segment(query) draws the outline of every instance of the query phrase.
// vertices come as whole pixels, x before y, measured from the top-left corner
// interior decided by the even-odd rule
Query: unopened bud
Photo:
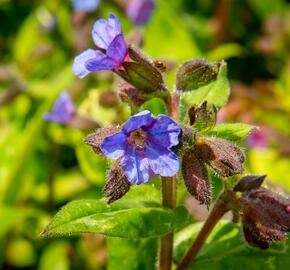
[[[290,198],[285,198],[280,195],[265,189],[260,189],[247,192],[245,192],[242,198],[243,223],[245,238],[249,244],[259,247],[263,249],[268,248],[268,244],[273,241],[281,241],[286,239],[287,232],[290,232],[290,215],[287,211],[287,208],[290,204]]]
[[[148,100],[148,97],[141,91],[140,91],[133,86],[128,83],[124,81],[120,84],[120,86],[118,92],[118,94],[120,98],[122,101],[127,103],[130,104],[132,103],[134,106],[138,108]]]
[[[121,166],[120,161],[117,161],[112,167],[109,172],[108,175],[108,180],[104,188],[103,192],[106,197],[108,197],[108,204],[110,204],[124,196],[129,190],[131,185],[126,176]]]
[[[182,172],[186,187],[189,193],[198,200],[201,204],[205,204],[209,208],[211,200],[211,189],[208,174],[204,163],[200,160],[198,158],[192,149],[185,151],[182,162]]]
[[[132,61],[127,61],[123,63],[124,70],[120,70],[116,71],[122,78],[135,87],[140,90],[146,93],[152,93],[158,91],[167,91],[163,78],[160,72],[154,65],[150,59],[143,55],[143,53],[133,46],[128,46],[128,52],[129,56]]]
[[[111,127],[107,128],[102,128],[93,133],[88,135],[84,140],[85,143],[91,146],[95,153],[97,154],[101,154],[100,145],[106,137],[110,136],[120,131],[121,129],[118,127]]]
[[[224,63],[216,62],[210,62],[206,60],[202,59],[194,59],[187,62],[182,65],[179,69],[177,74],[176,85],[177,90],[182,91],[186,91],[195,90],[212,82],[216,80],[219,72],[220,66]]]
[[[236,183],[233,189],[233,191],[238,192],[243,192],[252,190],[260,188],[266,177],[266,175],[249,175],[242,177],[239,182]]]
[[[190,107],[188,111],[188,115],[190,123],[190,125],[192,125],[198,130],[203,130],[212,128],[216,123],[217,111],[214,105],[210,108],[208,108],[207,101],[204,101],[200,107],[194,106]]]
[[[244,154],[238,146],[231,142],[220,138],[210,137],[202,137],[198,139],[195,148],[200,158],[210,165],[217,173],[223,177],[227,177],[235,175],[243,172],[243,163],[245,159]]]

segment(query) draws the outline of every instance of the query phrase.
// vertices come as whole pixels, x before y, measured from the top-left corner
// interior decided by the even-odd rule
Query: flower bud
[[[123,63],[124,70],[119,70],[115,72],[129,83],[138,89],[146,93],[152,93],[158,91],[167,91],[163,78],[160,72],[154,65],[151,60],[150,60],[145,56],[136,48],[131,45],[128,48],[128,53],[131,60],[134,60],[129,62],[127,61]]]
[[[124,81],[120,84],[120,86],[118,92],[118,94],[120,98],[123,102],[127,102],[128,104],[132,104],[131,103],[136,107],[138,108],[142,106],[142,104],[146,102],[148,99],[148,97],[141,91],[140,91],[133,86],[128,83]]]
[[[182,91],[186,91],[195,90],[210,83],[215,80],[216,80],[219,72],[219,69],[223,62],[210,62],[206,60],[202,59],[194,59],[184,63],[179,69],[177,73],[176,86],[177,90]]]
[[[190,120],[190,125],[193,125],[196,129],[201,130],[209,129],[213,127],[216,123],[217,111],[214,105],[210,108],[208,108],[207,103],[207,101],[204,101],[200,107],[198,107],[194,105],[193,106],[189,108],[188,112],[189,122]]]
[[[110,136],[120,131],[121,129],[118,127],[110,127],[108,128],[103,128],[99,129],[95,132],[88,135],[84,140],[85,143],[91,146],[95,153],[97,154],[101,154],[100,145],[106,137]]]
[[[110,204],[124,196],[129,190],[131,185],[123,171],[120,161],[117,161],[111,168],[108,174],[108,180],[104,188],[103,192],[106,197],[108,197],[108,204]]]
[[[242,165],[245,159],[244,154],[238,146],[231,142],[220,138],[210,137],[202,137],[198,139],[195,148],[200,158],[210,165],[217,173],[223,177],[227,177],[235,175],[243,172],[243,167]]]
[[[277,194],[265,189],[260,189],[243,193],[242,201],[243,223],[245,239],[250,245],[265,249],[269,247],[269,242],[276,241],[281,241],[286,239],[287,234],[290,230],[290,215],[287,210],[290,204],[290,198],[285,198]]]
[[[239,182],[236,183],[233,189],[233,191],[238,192],[243,192],[253,190],[260,188],[265,179],[266,175],[249,175],[242,177]]]
[[[201,204],[205,204],[209,208],[211,200],[211,189],[208,174],[204,163],[200,160],[198,158],[192,149],[190,149],[184,152],[182,163],[182,172],[186,187],[189,193],[198,200]]]

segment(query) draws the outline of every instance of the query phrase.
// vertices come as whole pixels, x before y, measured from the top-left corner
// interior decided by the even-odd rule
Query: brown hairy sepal
[[[189,193],[195,198],[202,204],[205,204],[209,208],[211,200],[211,188],[207,171],[204,163],[198,158],[193,149],[186,149],[182,159],[182,172],[186,187]]]
[[[101,128],[96,131],[95,132],[88,135],[84,140],[85,143],[91,146],[94,151],[96,154],[100,154],[102,153],[100,147],[100,145],[106,137],[110,136],[118,132],[120,132],[121,128],[119,127],[109,127],[105,128]]]
[[[290,214],[288,210],[290,203],[290,199],[263,188],[247,192],[244,193],[242,199],[243,227],[245,239],[250,245],[265,249],[269,247],[269,243],[276,241],[280,241],[285,240],[290,229]]]
[[[198,153],[199,157],[211,166],[217,173],[223,177],[227,177],[235,175],[243,172],[243,163],[245,159],[244,153],[242,151],[237,145],[227,140],[221,138],[211,137],[199,137],[195,145],[196,152]]]
[[[108,199],[108,204],[110,204],[124,196],[129,190],[131,185],[131,184],[128,180],[121,166],[120,160],[119,160],[115,162],[111,168],[108,173],[108,179],[103,191],[103,193]]]

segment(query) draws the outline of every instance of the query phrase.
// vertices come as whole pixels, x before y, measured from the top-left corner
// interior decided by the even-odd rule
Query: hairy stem
[[[198,253],[204,244],[207,238],[217,223],[222,217],[229,209],[226,202],[227,200],[227,190],[220,195],[220,196],[216,203],[205,222],[202,228],[194,242],[180,263],[176,269],[177,270],[181,270],[186,268],[192,260]]]
[[[162,270],[170,270],[171,268],[172,261],[173,245],[173,239],[174,235],[173,231],[166,235],[161,237],[160,250],[159,265],[159,269]],[[176,178],[174,177],[163,177],[161,178],[162,182],[162,203],[164,207],[173,208],[175,208],[176,202]]]
[[[162,237],[161,238],[160,246],[159,263],[159,270],[171,270],[173,253],[173,247],[174,233],[173,231],[168,234]],[[177,185],[177,181],[176,177],[161,177],[162,185],[162,203],[164,207],[172,208],[176,208]],[[180,103],[179,93],[174,92],[172,98],[167,97],[164,99],[168,110],[168,114],[175,120],[178,120],[179,112],[179,101]]]

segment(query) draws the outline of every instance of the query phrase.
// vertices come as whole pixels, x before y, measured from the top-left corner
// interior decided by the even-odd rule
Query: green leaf
[[[185,120],[186,113],[187,109],[193,105],[199,105],[206,101],[207,101],[209,105],[214,105],[219,108],[225,105],[228,99],[230,92],[230,87],[229,82],[227,78],[226,71],[226,66],[225,62],[222,62],[220,67],[218,76],[216,80],[206,85],[201,87],[194,91],[182,93],[181,102],[182,102],[180,119]]]
[[[116,203],[108,206],[104,200],[80,200],[74,201],[68,204],[59,211],[51,222],[42,233],[43,236],[68,236],[73,234],[86,233],[95,233],[119,237],[132,239],[136,238],[155,237],[165,234],[184,224],[187,219],[187,212],[184,207],[179,207],[173,210],[154,206],[149,206],[142,202],[138,207],[132,208],[128,208],[129,204],[125,205],[121,203]]]
[[[205,270],[209,269],[220,270],[229,269],[242,270],[246,269],[257,270],[287,269],[290,262],[289,251],[290,253],[290,241],[280,243],[272,244],[271,248],[267,250],[260,250],[249,247],[244,240],[240,230],[240,226],[227,221],[220,221],[217,225],[206,241],[206,243],[196,258],[187,269],[194,269]],[[189,226],[176,234],[174,248],[175,260],[179,262],[192,243],[201,227],[202,223],[197,223]]]
[[[233,123],[229,124],[221,124],[217,125],[211,130],[206,134],[209,135],[219,137],[235,142],[242,142],[250,133],[255,127],[256,126],[240,123]]]
[[[108,270],[124,269],[129,270],[150,270],[155,269],[156,263],[156,256],[157,252],[158,242],[157,238],[141,239],[128,239],[112,238],[108,238],[108,251],[109,255],[108,262]]]

